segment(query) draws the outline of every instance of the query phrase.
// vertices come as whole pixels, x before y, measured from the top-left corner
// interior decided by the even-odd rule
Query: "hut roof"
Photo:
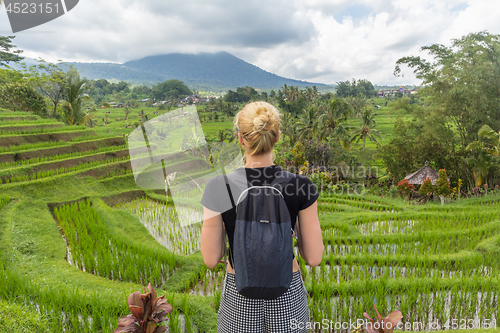
[[[414,184],[421,185],[426,178],[430,177],[432,183],[434,186],[438,178],[438,172],[431,168],[429,165],[428,161],[426,161],[424,167],[412,173],[407,175],[405,178],[410,184]]]

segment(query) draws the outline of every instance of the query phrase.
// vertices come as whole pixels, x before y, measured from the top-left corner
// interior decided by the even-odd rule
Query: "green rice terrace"
[[[130,293],[143,290],[149,283],[174,306],[168,322],[169,332],[216,332],[217,312],[220,301],[224,269],[222,264],[213,270],[205,267],[199,250],[202,216],[192,216],[200,222],[183,228],[177,220],[177,214],[189,214],[189,207],[174,207],[163,190],[143,190],[135,184],[126,140],[119,134],[101,134],[84,126],[68,126],[25,113],[1,110],[0,119],[0,332],[111,332],[116,329],[119,318],[128,314],[127,298]],[[500,195],[492,192],[485,197],[454,200],[444,205],[431,201],[424,205],[413,205],[401,199],[371,195],[321,194],[318,205],[325,249],[322,264],[312,269],[299,259],[309,299],[311,322],[330,323],[327,329],[316,327],[313,332],[351,332],[351,327],[335,327],[335,323],[363,320],[363,312],[373,313],[373,302],[382,314],[400,309],[405,331],[485,328],[497,326],[500,285]],[[189,168],[190,155],[169,162],[172,167]]]

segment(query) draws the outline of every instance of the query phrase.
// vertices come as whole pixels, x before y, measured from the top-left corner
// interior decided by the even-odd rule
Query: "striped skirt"
[[[235,281],[235,277],[233,273],[226,273],[221,299],[218,316],[218,333],[273,333],[284,332],[305,333],[308,329],[299,329],[299,327],[305,327],[309,319],[309,313],[307,296],[307,292],[305,288],[299,271],[293,273],[293,277],[289,289],[282,295],[276,299],[271,300],[257,299],[249,299],[239,294],[236,288]]]

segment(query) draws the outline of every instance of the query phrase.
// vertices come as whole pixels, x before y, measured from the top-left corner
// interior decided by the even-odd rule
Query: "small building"
[[[426,161],[424,167],[412,173],[407,175],[404,179],[406,179],[407,180],[409,184],[420,185],[422,184],[424,180],[428,177],[430,177],[432,183],[434,186],[438,178],[438,172],[431,168],[429,165],[428,161]]]

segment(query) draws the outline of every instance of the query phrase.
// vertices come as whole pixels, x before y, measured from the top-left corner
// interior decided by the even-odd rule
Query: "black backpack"
[[[291,283],[293,272],[292,264],[293,256],[293,231],[291,218],[282,193],[284,186],[296,176],[294,174],[281,169],[270,185],[254,186],[247,180],[245,170],[240,168],[224,177],[233,204],[236,208],[236,217],[232,256],[235,275],[235,282],[238,292],[247,298],[262,299],[275,299],[287,291]],[[228,179],[240,190],[236,206],[232,197]]]

